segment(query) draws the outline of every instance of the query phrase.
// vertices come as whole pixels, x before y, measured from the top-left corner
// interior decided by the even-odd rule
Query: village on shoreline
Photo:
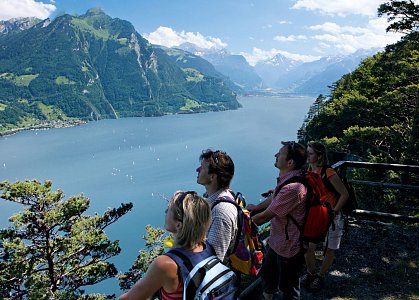
[[[45,130],[55,128],[65,128],[72,127],[80,125],[84,125],[88,122],[83,120],[77,119],[71,119],[73,120],[68,120],[64,121],[62,120],[44,121],[38,124],[29,126],[27,127],[19,127],[3,131],[0,131],[0,137],[9,136],[25,130]]]

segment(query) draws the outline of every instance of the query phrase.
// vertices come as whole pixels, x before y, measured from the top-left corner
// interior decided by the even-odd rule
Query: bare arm
[[[266,209],[270,204],[272,201],[272,194],[270,194],[265,200],[256,205],[254,204],[249,204],[245,207],[250,211],[257,211],[266,210]]]
[[[149,267],[144,277],[139,280],[129,291],[119,297],[120,300],[143,300],[150,299],[160,288],[165,287],[165,290],[171,291],[171,289],[179,284],[177,276],[177,265],[172,259],[165,255],[161,255],[155,259]]]
[[[334,207],[335,212],[339,212],[349,197],[348,191],[342,181],[337,174],[330,176],[329,179],[330,183],[331,183],[340,196],[337,201],[335,208]]]
[[[265,209],[264,211],[252,217],[252,220],[256,223],[254,224],[258,225],[258,226],[263,224],[271,220],[275,215],[270,209]]]

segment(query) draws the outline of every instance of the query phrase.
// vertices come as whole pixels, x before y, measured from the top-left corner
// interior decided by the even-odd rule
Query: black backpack
[[[348,181],[346,177],[344,177],[340,176],[338,172],[336,172],[339,177],[343,183],[348,192],[349,196],[349,197],[344,205],[341,210],[343,214],[348,215],[349,215],[354,212],[354,210],[358,208],[358,206],[355,192],[353,188],[351,183]],[[328,190],[334,193],[337,198],[341,197],[340,196],[340,195],[336,190],[328,178],[326,174],[326,172],[327,168],[331,168],[334,169],[330,166],[323,166],[321,172],[321,178],[323,183]]]

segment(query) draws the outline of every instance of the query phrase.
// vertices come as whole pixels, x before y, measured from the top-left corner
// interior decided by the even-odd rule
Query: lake
[[[151,118],[131,118],[93,122],[78,127],[21,132],[15,135],[0,138],[0,181],[6,180],[11,181],[30,179],[42,181],[49,179],[53,181],[53,190],[62,189],[67,197],[82,193],[92,200],[88,214],[103,213],[109,207],[115,207],[124,202],[133,202],[134,209],[106,230],[111,240],[120,239],[121,254],[113,259],[119,271],[124,272],[130,267],[144,244],[141,238],[145,232],[145,225],[163,226],[166,201],[175,190],[195,190],[202,194],[205,189],[196,183],[196,169],[199,165],[199,156],[204,148],[223,149],[232,157],[236,169],[232,184],[233,190],[243,192],[248,202],[258,202],[261,198],[260,193],[275,186],[278,171],[274,166],[274,154],[278,151],[281,141],[294,140],[314,97],[255,97],[240,97],[243,108],[233,111],[175,115]],[[116,279],[111,279],[88,290],[93,292],[121,294]],[[7,218],[20,207],[0,200],[0,226],[8,226]]]

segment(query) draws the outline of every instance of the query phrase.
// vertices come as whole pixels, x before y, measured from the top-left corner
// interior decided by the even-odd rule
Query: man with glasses
[[[203,185],[206,190],[204,195],[212,208],[211,212],[212,216],[212,222],[208,232],[207,240],[213,247],[218,258],[225,263],[228,263],[228,259],[227,252],[233,248],[236,234],[237,234],[237,224],[238,214],[237,209],[234,205],[224,202],[218,204],[212,207],[216,200],[226,197],[234,201],[233,195],[229,192],[230,183],[234,174],[234,163],[227,153],[219,150],[215,151],[209,149],[202,152],[200,156],[200,166],[196,169],[197,173],[197,183]]]
[[[269,244],[269,248],[265,254],[261,273],[263,292],[263,299],[273,299],[273,295],[279,287],[283,294],[283,299],[300,299],[300,292],[299,275],[302,270],[304,261],[304,252],[301,247],[300,240],[300,233],[298,227],[291,221],[289,221],[289,215],[293,216],[298,223],[302,225],[305,211],[306,187],[301,183],[295,182],[291,183],[287,183],[288,180],[296,176],[302,176],[301,169],[306,161],[306,151],[303,145],[293,142],[282,142],[282,146],[275,156],[275,167],[279,169],[280,173],[277,179],[277,185],[273,192],[262,202],[257,205],[250,204],[246,207],[252,211],[263,211],[252,217],[253,221],[258,225],[271,221]]]

